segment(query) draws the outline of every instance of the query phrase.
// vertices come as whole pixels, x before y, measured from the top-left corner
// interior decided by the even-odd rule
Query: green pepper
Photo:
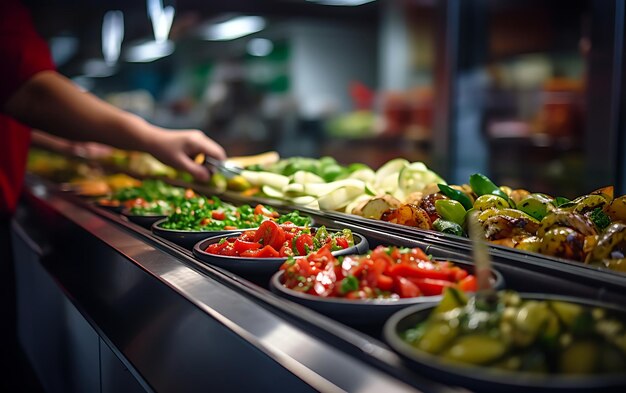
[[[457,223],[439,218],[435,220],[433,224],[433,228],[439,232],[451,234],[459,236],[464,236],[464,232],[461,226]]]
[[[514,202],[509,198],[507,194],[503,191],[488,178],[484,175],[477,173],[470,176],[469,182],[472,189],[478,196],[489,194],[496,195],[501,197],[507,201],[512,207],[516,207],[515,206]]]
[[[455,189],[449,186],[442,184],[438,184],[438,187],[441,193],[450,198],[461,203],[466,210],[471,209],[473,205],[471,200],[468,195],[461,191]]]
[[[556,207],[560,207],[563,205],[571,202],[568,198],[562,197],[556,197],[554,201],[554,203]]]
[[[518,203],[517,208],[538,220],[542,220],[548,213],[554,209],[552,202],[552,200],[541,194],[530,194],[530,195]]]
[[[435,207],[438,214],[445,220],[451,221],[460,225],[463,225],[465,220],[466,211],[462,204],[456,200],[446,199],[435,200]]]
[[[352,275],[347,275],[341,282],[340,287],[340,291],[342,294],[346,294],[350,292],[355,291],[359,289],[359,281],[356,277]]]

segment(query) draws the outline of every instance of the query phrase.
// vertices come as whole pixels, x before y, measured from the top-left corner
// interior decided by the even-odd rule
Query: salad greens
[[[225,203],[217,197],[208,198],[200,196],[185,200],[177,206],[174,212],[160,225],[166,229],[190,231],[210,231],[231,230],[257,227],[264,221],[274,217],[278,223],[292,222],[293,224],[301,226],[310,225],[311,221],[309,217],[301,216],[297,210],[281,217],[273,208],[262,205],[258,205],[254,208],[246,204],[238,207]]]

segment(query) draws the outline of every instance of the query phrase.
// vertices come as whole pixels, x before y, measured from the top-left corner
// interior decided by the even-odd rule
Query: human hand
[[[168,165],[187,171],[195,178],[200,181],[208,181],[210,177],[209,170],[203,165],[197,163],[192,159],[201,153],[219,160],[226,160],[226,154],[223,148],[217,143],[205,135],[202,131],[196,130],[168,130],[157,128],[151,143],[149,152],[162,162]]]
[[[88,159],[99,159],[110,156],[113,152],[113,148],[109,146],[98,143],[92,142],[73,142],[70,146],[70,154],[83,158]]]

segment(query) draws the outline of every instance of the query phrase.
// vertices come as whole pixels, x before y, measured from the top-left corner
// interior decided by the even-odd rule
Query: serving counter
[[[252,282],[227,271],[198,261],[190,251],[153,235],[150,231],[100,208],[37,177],[28,176],[24,195],[13,223],[13,239],[17,272],[19,328],[20,340],[43,385],[48,391],[113,392],[274,391],[431,392],[464,390],[433,381],[427,374],[408,369],[399,356],[381,340],[381,325],[354,326],[334,320],[273,294],[264,282]],[[604,282],[601,277],[564,269],[557,275],[539,261],[518,261],[492,251],[494,265],[503,275],[508,288],[529,292],[537,291],[573,295],[619,303],[626,301],[624,277]],[[405,246],[421,246],[434,256],[468,259],[468,252],[438,239],[368,226],[366,221],[351,221],[332,214],[310,212],[318,224],[350,229],[365,236],[372,246],[384,243]]]

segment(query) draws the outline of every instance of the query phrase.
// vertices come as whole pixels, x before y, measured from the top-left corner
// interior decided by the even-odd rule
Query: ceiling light
[[[102,49],[105,62],[109,65],[115,64],[119,58],[122,43],[124,35],[124,22],[123,13],[120,11],[108,11],[104,17],[102,27]]]
[[[147,4],[148,14],[152,24],[155,41],[162,43],[168,39],[172,24],[175,11],[174,7],[172,6],[163,7],[162,0],[147,0]]]
[[[247,44],[247,52],[251,55],[260,57],[269,55],[273,49],[273,43],[269,39],[261,38],[252,38]]]
[[[143,43],[137,44],[127,48],[125,59],[129,62],[151,62],[169,55],[173,53],[175,47],[173,41],[166,41],[162,43],[154,41],[149,41]]]
[[[255,33],[264,29],[266,24],[265,19],[259,16],[239,16],[223,22],[212,24],[205,28],[203,33],[203,37],[208,40],[214,40],[218,41],[225,40],[231,40]]]
[[[372,2],[375,0],[306,0],[308,1],[324,5],[343,6],[357,6]]]

